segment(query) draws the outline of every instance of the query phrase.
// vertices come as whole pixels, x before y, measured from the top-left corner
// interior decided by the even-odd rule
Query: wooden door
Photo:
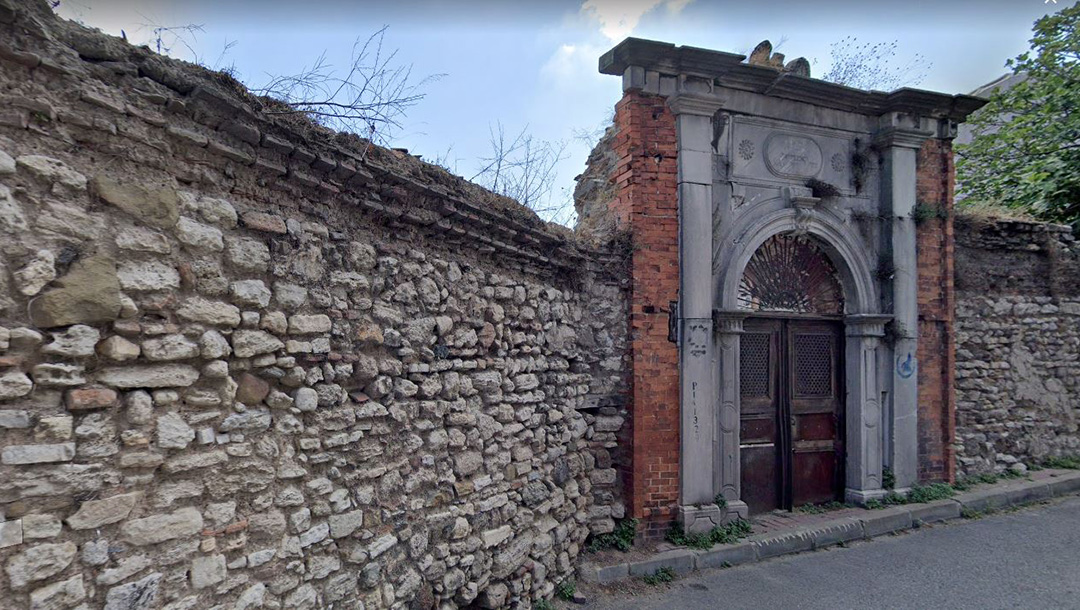
[[[740,367],[741,412],[740,416],[741,498],[748,504],[751,514],[838,499],[842,491],[844,451],[843,442],[843,381],[841,375],[842,326],[832,321],[753,318],[746,320],[741,340]]]
[[[835,322],[787,321],[786,343],[789,366],[787,401],[790,445],[791,501],[793,506],[822,503],[837,499],[842,488],[843,444],[843,402],[840,363],[841,339],[840,326]]]
[[[783,326],[781,320],[749,319],[744,322],[744,333],[740,339],[740,431],[741,499],[746,502],[751,513],[767,512],[784,506],[782,464],[779,458],[784,430],[779,424],[780,394],[781,342]]]

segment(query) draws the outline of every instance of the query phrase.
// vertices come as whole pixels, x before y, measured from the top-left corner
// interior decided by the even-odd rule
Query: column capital
[[[845,329],[845,335],[855,337],[883,337],[885,324],[893,319],[893,315],[879,314],[852,314],[844,317]]]
[[[723,106],[723,100],[717,97],[698,94],[686,93],[679,93],[668,98],[668,105],[676,116],[683,114],[711,117]]]
[[[743,332],[743,322],[751,313],[744,310],[722,310],[714,309],[712,313],[714,332],[722,334],[738,334]]]
[[[917,149],[921,148],[924,141],[936,135],[934,131],[928,131],[924,130],[893,126],[885,126],[875,131],[872,137],[873,143],[878,146]]]

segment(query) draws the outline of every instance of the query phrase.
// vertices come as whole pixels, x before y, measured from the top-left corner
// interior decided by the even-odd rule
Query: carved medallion
[[[743,139],[739,144],[739,148],[738,152],[741,158],[748,161],[752,159],[755,153],[755,147],[752,141],[748,139]]]
[[[769,171],[778,176],[790,178],[807,178],[816,176],[822,168],[823,160],[822,152],[818,144],[811,139],[807,137],[783,133],[774,133],[766,140],[764,158]]]
[[[835,153],[831,158],[831,166],[833,170],[841,174],[845,169],[844,164],[844,156],[840,153]]]

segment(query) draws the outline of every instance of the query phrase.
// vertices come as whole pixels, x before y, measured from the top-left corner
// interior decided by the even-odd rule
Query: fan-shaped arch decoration
[[[764,242],[751,258],[745,269],[739,285],[738,305],[742,309],[757,311],[777,311],[798,313],[843,314],[843,292],[836,269],[818,243],[811,237],[786,233],[775,235]]]

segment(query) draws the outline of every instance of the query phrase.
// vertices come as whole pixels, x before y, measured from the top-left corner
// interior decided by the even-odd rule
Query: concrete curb
[[[923,504],[904,505],[873,511],[857,517],[846,517],[808,527],[776,533],[753,535],[739,543],[715,546],[706,550],[677,549],[661,552],[648,559],[605,566],[585,562],[578,567],[578,576],[582,581],[603,584],[614,583],[629,577],[638,577],[653,573],[664,566],[682,575],[698,570],[747,564],[785,555],[820,549],[855,540],[866,539],[912,529],[928,523],[944,522],[959,519],[965,511],[984,512],[1023,505],[1080,492],[1080,471],[1063,473],[1052,478],[1036,481],[1012,481],[990,488],[960,493],[948,499]]]

